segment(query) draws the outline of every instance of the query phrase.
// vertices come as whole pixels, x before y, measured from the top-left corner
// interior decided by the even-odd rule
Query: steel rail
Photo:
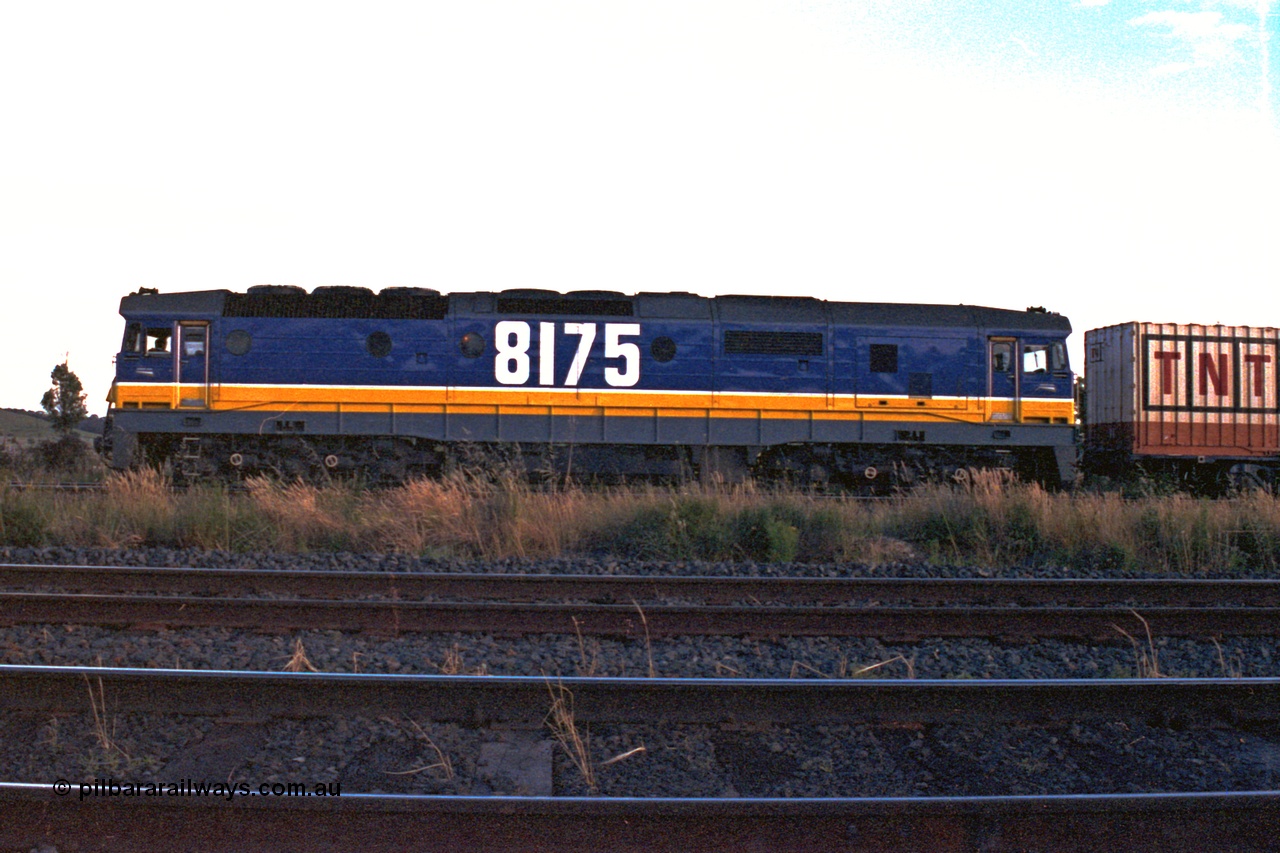
[[[287,717],[295,718],[400,713],[437,721],[542,726],[555,695],[571,692],[575,718],[578,722],[724,724],[833,724],[879,722],[969,722],[1147,718],[1158,720],[1198,718],[1272,722],[1280,718],[1280,678],[1000,680],[569,678],[246,672],[0,665],[0,706],[2,710],[45,713],[83,713],[90,707],[89,690],[104,698],[113,713],[140,712],[250,718]]]
[[[208,796],[81,796],[78,783],[59,796],[50,784],[0,783],[0,849],[27,850],[49,845],[83,851],[195,849],[350,851],[530,851],[736,851],[754,853],[781,851],[983,851],[1048,850],[1087,853],[1106,851],[1242,851],[1275,849],[1275,828],[1280,818],[1280,791],[1266,791],[1062,796],[809,799],[645,799],[399,796],[343,793],[340,797],[237,797],[230,801]]]
[[[0,592],[0,625],[37,624],[79,624],[138,629],[205,627],[277,630],[318,629],[396,635],[406,632],[477,632],[514,635],[560,633],[629,638],[652,636],[711,635],[871,637],[893,641],[911,641],[931,637],[1050,638],[1117,642],[1149,631],[1156,636],[1274,636],[1280,633],[1280,608],[1234,607],[1171,608],[981,607],[868,607],[639,605],[560,603],[341,601],[256,598],[229,599],[187,596],[119,596]]]
[[[86,492],[101,491],[105,489],[105,482],[52,483],[39,483],[9,482],[4,484],[4,488],[11,491],[37,491]]]
[[[256,594],[340,598],[384,595],[404,600],[454,597],[478,600],[531,601],[562,599],[614,602],[677,599],[711,604],[753,601],[784,604],[898,601],[925,604],[996,603],[1082,605],[1193,606],[1228,603],[1245,606],[1280,606],[1280,579],[1013,579],[722,577],[623,575],[490,574],[486,573],[212,569],[0,564],[0,587],[14,589],[50,588],[88,593],[145,592],[164,594]]]

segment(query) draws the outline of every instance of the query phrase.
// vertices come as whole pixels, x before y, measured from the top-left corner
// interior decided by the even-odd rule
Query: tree
[[[41,402],[43,409],[51,416],[53,428],[64,435],[69,435],[87,414],[86,396],[83,392],[81,382],[65,361],[50,372],[53,385],[44,395]]]

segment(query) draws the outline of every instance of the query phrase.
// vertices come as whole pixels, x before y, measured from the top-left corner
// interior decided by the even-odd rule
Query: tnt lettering
[[[1211,380],[1218,397],[1225,397],[1229,393],[1227,385],[1230,372],[1230,359],[1228,353],[1199,353],[1199,394],[1208,396],[1208,385]]]
[[[1252,365],[1252,380],[1253,396],[1257,398],[1265,398],[1265,364],[1270,363],[1271,355],[1253,353],[1244,355],[1244,362],[1248,365]]]
[[[1161,396],[1166,396],[1174,393],[1174,362],[1180,360],[1182,356],[1181,352],[1169,351],[1156,351],[1151,354],[1160,364],[1160,390]]]
[[[1274,411],[1276,407],[1277,369],[1280,364],[1276,340],[1262,337],[1237,337],[1229,335],[1161,335],[1147,338],[1143,388],[1147,405],[1154,407],[1211,411]]]

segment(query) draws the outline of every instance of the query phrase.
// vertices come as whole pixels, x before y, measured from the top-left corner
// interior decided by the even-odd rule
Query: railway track
[[[1199,718],[1257,722],[1280,720],[1280,678],[1177,679],[738,679],[541,677],[287,673],[0,665],[0,710],[59,715],[85,711],[87,683],[109,698],[113,712],[226,716],[241,718],[343,716],[366,713],[406,713],[437,721],[542,726],[553,691],[571,691],[577,722],[644,723],[661,720],[695,723],[749,725],[807,723],[819,717],[823,724],[874,722],[1013,721],[1076,720],[1105,717]]]
[[[1091,850],[1109,849],[1216,850],[1272,849],[1274,820],[1280,816],[1280,791],[1004,797],[771,798],[767,799],[377,796],[346,788],[337,797],[166,797],[82,796],[79,780],[59,796],[52,783],[0,785],[0,849],[30,849],[40,842],[70,844],[79,850],[140,849],[156,838],[206,850],[217,839],[241,849],[532,849],[548,838],[555,849],[718,850],[730,845],[745,850]],[[419,719],[520,728],[544,725],[552,690],[570,690],[578,724],[651,721],[739,726],[783,725],[820,716],[824,724],[851,721],[896,725],[972,720],[987,724],[1001,720],[1030,724],[1151,715],[1181,725],[1271,725],[1280,717],[1280,679],[992,682],[972,681],[914,682],[679,679],[570,679],[233,673],[66,667],[0,667],[0,711],[42,716],[85,712],[87,684],[115,714],[185,714],[223,717],[242,727],[264,718],[406,713]]]
[[[141,629],[203,627],[279,630],[318,629],[395,635],[405,632],[479,632],[503,634],[575,634],[606,637],[709,635],[871,637],[898,642],[934,637],[1047,638],[1101,641],[1121,639],[1126,633],[1176,637],[1231,636],[1272,636],[1280,631],[1280,608],[1230,607],[1083,608],[1075,607],[825,607],[717,606],[290,600],[254,598],[217,599],[188,596],[124,596],[0,593],[0,625],[59,623]]]
[[[387,572],[219,569],[61,565],[0,564],[0,588],[92,593],[135,592],[232,596],[250,594],[353,599],[386,596],[407,600],[451,597],[509,602],[566,599],[605,602],[653,601],[671,599],[707,604],[742,602],[833,605],[855,602],[937,604],[1081,605],[1204,606],[1206,602],[1257,607],[1280,606],[1280,579],[1004,579],[749,577]]]
[[[84,623],[144,627],[201,625],[377,631],[573,632],[623,635],[709,633],[917,636],[1103,636],[1114,641],[1143,630],[1138,612],[1156,635],[1277,633],[1280,581],[725,578],[266,571],[0,565],[0,623]],[[29,850],[44,844],[83,850],[148,849],[158,837],[185,847],[229,846],[241,849],[536,849],[538,839],[557,850],[1028,850],[1273,850],[1280,790],[1030,796],[637,798],[378,795],[345,784],[340,797],[80,797],[78,777],[66,796],[26,778],[0,785],[0,850]],[[72,667],[0,666],[0,731],[14,720],[77,719],[95,709],[135,720],[195,717],[214,720],[216,730],[261,728],[271,719],[394,717],[489,732],[544,732],[554,697],[570,695],[577,724],[596,727],[703,726],[730,732],[813,726],[877,726],[889,731],[952,726],[1009,726],[1058,731],[1091,721],[1134,719],[1183,731],[1273,732],[1280,719],[1280,678],[1043,680],[568,678],[234,672]]]
[[[1280,792],[1016,797],[928,797],[831,799],[661,799],[621,801],[604,798],[455,797],[347,795],[334,799],[249,797],[229,803],[194,797],[78,799],[78,791],[64,797],[54,794],[50,785],[0,784],[0,847],[22,851],[58,842],[80,851],[152,850],[158,838],[175,849],[201,849],[349,851],[532,851],[721,851],[729,848],[747,853],[832,850],[883,853],[1046,850],[1087,853],[1103,851],[1227,851],[1274,850],[1274,828],[1280,816]]]
[[[403,632],[563,633],[627,637],[688,635],[853,636],[908,641],[928,637],[1062,638],[1105,641],[1148,632],[1163,636],[1273,636],[1280,628],[1280,581],[1070,580],[960,580],[562,576],[159,569],[0,565],[0,625],[55,623],[137,628],[214,627],[268,630],[325,629],[394,635]],[[71,588],[75,593],[26,591]]]
[[[9,482],[4,484],[4,488],[10,491],[61,492],[95,492],[105,490],[106,484],[100,481],[96,482],[37,483]]]
[[[109,484],[105,481],[67,482],[43,483],[11,482],[0,484],[9,491],[55,492],[78,493],[104,492]],[[898,494],[878,493],[868,494],[857,491],[840,491],[837,486],[837,491],[805,493],[810,500],[873,503],[891,501],[899,498]],[[189,482],[172,482],[167,487],[170,492],[180,493],[199,485],[218,485],[233,493],[244,493],[248,491],[245,481],[237,479],[220,479],[214,478]],[[564,489],[564,484],[544,485],[537,483],[526,483],[531,494],[553,494]],[[311,485],[322,486],[331,484],[336,478],[327,472],[311,480]],[[574,488],[587,490],[617,488],[613,486],[599,487],[587,482],[574,482]],[[364,488],[395,487],[404,483],[375,484],[366,483]],[[636,482],[647,483],[647,479],[641,478]]]

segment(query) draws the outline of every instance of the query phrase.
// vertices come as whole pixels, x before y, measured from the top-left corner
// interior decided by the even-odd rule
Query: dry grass
[[[812,673],[822,678],[827,678],[831,677],[826,673],[808,664],[798,661],[794,661],[788,677],[794,679],[800,674],[802,670]]]
[[[346,487],[319,487],[299,482],[285,485],[262,477],[246,481],[250,506],[267,530],[275,532],[278,546],[283,550],[294,551],[345,549],[356,545],[357,541],[352,535],[352,527],[359,528],[359,495]]]
[[[916,562],[920,560],[920,553],[910,544],[902,540],[880,535],[874,535],[846,541],[840,551],[853,561],[873,567]]]
[[[439,771],[439,778],[446,782],[452,781],[455,777],[455,771],[450,756],[441,749],[424,729],[415,720],[409,720],[410,725],[416,730],[418,739],[423,740],[435,754],[436,762],[400,771],[383,771],[387,775],[415,775],[422,772]],[[394,725],[400,725],[390,718],[382,717],[384,721]]]
[[[889,659],[855,669],[850,673],[850,677],[858,678],[869,674],[885,666],[896,663],[903,664],[907,672],[907,679],[915,679],[915,656],[908,658],[900,654]]]
[[[842,655],[840,659],[835,666],[833,671],[829,673],[801,661],[793,661],[789,674],[789,678],[796,678],[807,672],[822,678],[831,679],[858,678],[868,675],[883,667],[897,663],[903,664],[908,679],[915,679],[915,657],[908,658],[900,654],[889,659],[865,666],[855,668],[851,670],[847,656]]]
[[[635,559],[848,562],[876,565],[921,561],[995,566],[1022,563],[1121,568],[1192,576],[1212,570],[1251,570],[1271,575],[1280,569],[1280,498],[1260,492],[1214,501],[1179,495],[1126,499],[1117,494],[1057,493],[984,473],[959,486],[927,486],[887,501],[869,503],[745,486],[535,490],[511,475],[484,477],[460,472],[439,480],[416,480],[395,488],[367,491],[347,482],[318,486],[259,479],[247,481],[244,493],[203,485],[174,493],[161,475],[146,471],[111,475],[102,493],[0,492],[0,545],[96,547],[160,546],[234,550],[394,552],[462,559],[539,558],[588,553]]]
[[[112,474],[105,479],[105,491],[110,500],[125,509],[136,511],[140,509],[145,513],[163,515],[171,510],[170,491],[171,484],[167,477],[151,468]]]
[[[600,767],[609,766],[643,753],[647,751],[646,747],[641,745],[601,762]]]
[[[86,675],[85,680],[90,703],[95,740],[105,754],[118,753],[127,762],[131,761],[130,756],[115,742],[115,720],[108,715],[104,686],[101,678],[96,679],[97,692],[95,694],[94,685]]]
[[[1129,639],[1134,649],[1137,674],[1139,678],[1158,678],[1163,677],[1159,664],[1158,653],[1155,647],[1149,624],[1139,613],[1131,610],[1132,615],[1141,622],[1145,632],[1147,642],[1145,650],[1140,644],[1137,639],[1118,625],[1113,625],[1117,631]]]
[[[444,660],[439,665],[440,674],[449,675],[458,675],[463,673],[463,661],[459,645],[455,644],[445,652]]]
[[[576,667],[578,677],[592,677],[598,674],[599,667],[599,660],[601,652],[601,644],[597,638],[592,637],[589,643],[585,641],[576,616],[573,620],[579,651],[579,662]],[[590,653],[588,656],[588,648],[590,648]]]
[[[483,559],[510,557],[544,557],[575,550],[587,534],[615,512],[615,496],[570,489],[536,492],[509,475],[493,480],[457,474],[438,480],[419,480],[373,495],[368,503],[365,541],[378,540],[386,549],[414,553],[459,553]]]
[[[558,680],[554,685],[548,680],[548,688],[551,699],[551,706],[546,718],[545,723],[556,741],[564,750],[570,761],[578,771],[588,789],[593,793],[598,790],[594,766],[590,753],[590,733],[583,734],[576,725],[574,713],[573,694]]]
[[[290,657],[283,667],[284,671],[291,672],[300,672],[304,671],[317,672],[319,671],[310,661],[307,656],[306,651],[301,638],[295,638],[293,649]]]
[[[643,609],[638,603],[633,600],[632,602],[640,616],[644,632],[647,667],[647,674],[649,678],[657,678],[657,672],[654,664],[651,639],[646,616]]]
[[[450,648],[445,650],[442,661],[435,665],[441,675],[469,675],[482,676],[488,674],[488,664],[484,662],[469,671],[464,662],[461,647],[456,643]]]
[[[101,505],[87,504],[87,508],[99,510],[85,520],[99,533],[100,540],[96,543],[107,547],[130,547],[165,538],[175,527],[176,508],[168,479],[151,469],[112,474],[105,481],[106,501]]]
[[[1244,667],[1243,660],[1240,659],[1242,653],[1238,652],[1232,661],[1228,661],[1217,638],[1211,638],[1216,650],[1219,663],[1223,671],[1224,677],[1237,679],[1244,677]]]
[[[822,678],[844,679],[849,675],[849,662],[847,656],[842,654],[831,674],[800,661],[794,661],[789,674],[790,679],[800,676],[802,670],[809,672]]]

